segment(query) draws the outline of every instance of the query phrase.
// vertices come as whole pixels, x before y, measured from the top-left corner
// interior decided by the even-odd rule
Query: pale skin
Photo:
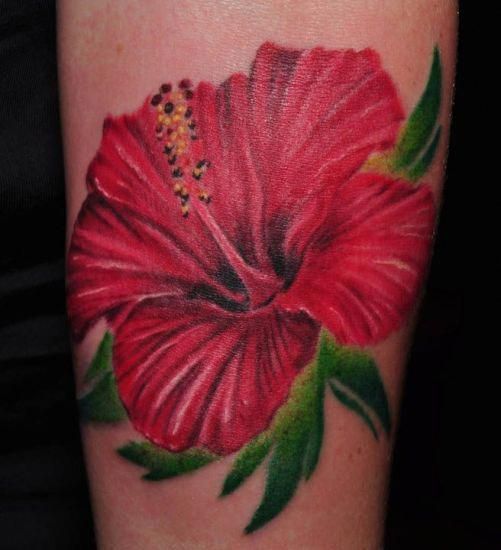
[[[59,58],[68,201],[68,235],[86,194],[85,172],[101,141],[102,122],[106,115],[132,111],[165,80],[176,82],[182,78],[220,82],[233,72],[247,72],[258,46],[267,40],[301,49],[319,45],[333,49],[370,47],[377,51],[397,87],[407,115],[421,94],[429,70],[432,48],[438,44],[443,64],[443,96],[440,116],[444,131],[438,154],[426,178],[440,204],[454,72],[457,6],[453,0],[351,0],[273,1],[269,2],[169,0],[139,1],[63,0],[59,2]],[[392,438],[375,442],[359,419],[332,399],[326,399],[324,442],[317,471],[276,519],[249,537],[242,534],[241,528],[258,504],[263,488],[265,472],[261,469],[228,499],[216,499],[228,468],[229,458],[181,478],[157,483],[142,482],[136,468],[120,459],[114,451],[125,441],[137,435],[128,423],[117,426],[84,426],[83,435],[99,547],[105,549],[173,549],[302,548],[356,550],[380,548],[383,537],[386,493],[391,460]],[[413,319],[372,350],[382,373],[394,419],[396,421],[405,362],[414,323]],[[74,351],[77,385],[104,330],[100,323]]]

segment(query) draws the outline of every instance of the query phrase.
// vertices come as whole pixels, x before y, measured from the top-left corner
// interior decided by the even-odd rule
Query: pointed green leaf
[[[375,413],[387,433],[391,432],[391,422],[388,402],[384,386],[375,362],[369,355],[353,348],[337,346],[327,332],[322,332],[318,360],[324,369],[328,378],[333,379],[349,390],[354,396]]]
[[[303,468],[303,475],[306,480],[310,478],[317,466],[323,441],[324,423],[324,405],[325,383],[325,378],[323,370],[317,365],[314,374],[315,378],[312,382],[314,385],[314,398],[312,401],[312,413],[304,459]]]
[[[151,481],[157,481],[174,477],[191,472],[204,466],[219,458],[217,456],[202,449],[192,449],[179,453],[173,453],[159,447],[148,441],[142,441],[140,442],[130,442],[117,450],[119,455],[137,465],[144,467],[150,471],[143,475],[143,479]]]
[[[292,497],[302,476],[309,478],[317,465],[323,434],[323,398],[325,391],[325,381],[324,372],[315,361],[306,368],[296,379],[287,402],[277,413],[270,430],[272,441],[272,455],[267,467],[266,485],[262,501],[244,532],[251,533],[264,525],[280,513]]]
[[[436,130],[433,138],[429,146],[423,155],[418,160],[408,171],[408,176],[412,181],[416,181],[422,177],[426,172],[431,164],[434,158],[440,140],[441,130],[440,125]]]
[[[86,373],[84,379],[87,383],[92,381],[100,375],[107,371],[112,371],[112,357],[113,335],[107,331],[100,343],[98,348]]]
[[[269,433],[266,432],[257,437],[242,449],[237,456],[234,462],[231,470],[224,482],[223,488],[220,496],[226,496],[234,491],[251,475],[262,462],[270,450],[272,443],[272,439]]]
[[[395,148],[395,152],[392,159],[392,167],[395,172],[401,171],[410,166],[418,157],[428,144],[437,123],[441,100],[442,74],[441,64],[439,52],[436,46],[433,55],[433,60],[427,84],[423,93],[417,105],[411,114],[398,142]]]
[[[118,395],[114,374],[111,372],[106,372],[102,378],[97,382],[93,389],[78,400],[79,408],[82,421],[87,422],[106,422],[111,423],[120,421],[126,418],[126,412]]]
[[[301,478],[305,448],[309,434],[303,425],[296,425],[296,429],[292,428],[287,432],[282,433],[281,437],[276,443],[268,468],[265,490],[263,498],[253,517],[245,529],[245,533],[250,534],[264,525],[280,513],[292,497]]]
[[[369,415],[356,399],[350,396],[345,392],[332,380],[329,383],[330,388],[337,399],[345,406],[353,411],[360,416],[367,425],[372,432],[377,441],[378,435],[376,428]]]

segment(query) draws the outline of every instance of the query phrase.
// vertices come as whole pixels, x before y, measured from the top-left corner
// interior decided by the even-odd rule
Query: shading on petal
[[[318,187],[322,185],[324,176],[329,176],[331,185],[342,183],[360,167],[371,152],[393,145],[400,122],[404,115],[394,86],[389,76],[382,68],[378,55],[370,48],[359,52],[351,50],[330,51],[322,48],[301,51],[282,48],[266,42],[258,51],[251,74],[249,89],[254,156],[263,178],[274,191],[267,196],[268,216],[281,212],[289,217],[291,208],[295,210],[311,194],[318,196]]]
[[[313,356],[319,328],[306,314],[287,314],[275,308],[251,315],[222,314],[217,308],[197,301],[190,302],[176,298],[146,302],[138,306],[117,332],[114,354],[114,366],[120,394],[133,425],[155,443],[172,451],[180,451],[192,446],[204,447],[216,453],[227,454],[236,450],[268,426],[277,408],[285,401],[294,378]]]
[[[271,269],[264,242],[264,210],[263,197],[265,182],[258,178],[254,164],[248,126],[249,114],[248,96],[247,92],[248,80],[244,74],[234,74],[215,89],[210,83],[202,83],[197,87],[193,101],[193,108],[197,118],[197,134],[202,156],[210,160],[211,167],[204,176],[204,184],[212,198],[210,209],[222,230],[233,246],[248,264],[264,270]]]
[[[178,202],[172,191],[170,173],[164,168],[165,158],[157,158],[157,144],[148,143],[148,129],[153,122],[146,104],[138,114],[106,120],[100,149],[89,168],[87,179],[90,193],[81,210],[74,229],[68,259],[68,294],[69,312],[75,334],[81,337],[98,318],[104,315],[110,320],[116,318],[124,309],[152,295],[183,295],[203,293],[206,297],[238,308],[246,299],[237,277],[208,230],[199,218],[192,216],[188,223],[181,217]]]
[[[301,267],[289,290],[281,297],[280,303],[291,310],[304,310],[328,328],[340,344],[370,345],[378,342],[402,324],[416,297],[427,263],[429,249],[431,245],[435,214],[432,194],[428,186],[413,187],[409,183],[374,174],[359,174],[338,191],[331,205],[330,222],[317,231],[301,259]]]

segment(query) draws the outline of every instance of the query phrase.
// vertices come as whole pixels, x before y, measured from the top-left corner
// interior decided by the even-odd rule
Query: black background
[[[58,118],[54,2],[38,0],[0,1],[0,433],[0,549],[76,549],[93,547],[92,525],[80,445],[64,307],[63,259],[65,211],[61,143]],[[479,452],[465,428],[475,418],[476,402],[462,368],[463,347],[464,229],[461,204],[466,154],[466,52],[468,41],[468,21],[463,9],[460,24],[460,40],[456,97],[444,204],[429,281],[410,358],[392,478],[387,529],[387,549],[447,548],[486,549],[501,548],[501,534],[495,511],[485,498],[485,481],[492,475],[482,458],[486,450]]]

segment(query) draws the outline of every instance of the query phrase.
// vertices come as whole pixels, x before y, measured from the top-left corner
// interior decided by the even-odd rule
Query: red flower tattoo
[[[69,313],[76,338],[82,338],[95,322],[105,317],[114,335],[113,365],[120,397],[135,428],[154,443],[175,453],[191,447],[202,447],[219,454],[233,453],[266,429],[287,397],[294,379],[314,357],[321,326],[325,326],[339,344],[366,346],[379,342],[403,323],[415,299],[427,262],[435,218],[433,198],[429,187],[364,170],[369,155],[392,148],[404,116],[395,87],[374,51],[293,50],[267,43],[259,48],[249,75],[233,74],[219,86],[182,80],[176,88],[167,83],[134,114],[106,118],[101,145],[87,172],[88,195],[76,222],[70,248],[68,273]]]

